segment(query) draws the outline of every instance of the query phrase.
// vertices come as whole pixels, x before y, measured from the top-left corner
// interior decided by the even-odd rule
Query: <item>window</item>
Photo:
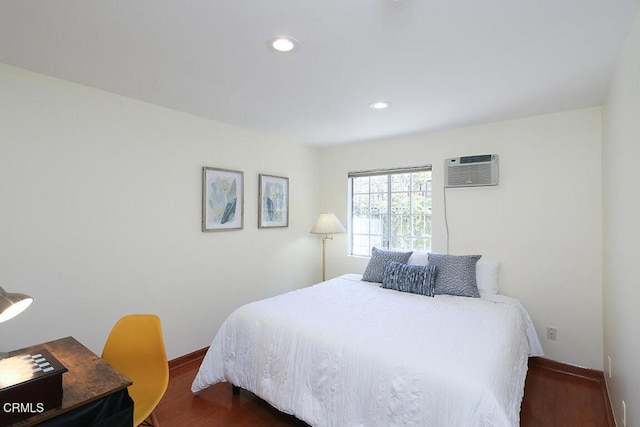
[[[430,250],[431,244],[432,174],[430,166],[377,171],[349,172],[349,221],[350,255],[370,256],[372,246],[388,249],[407,250]]]

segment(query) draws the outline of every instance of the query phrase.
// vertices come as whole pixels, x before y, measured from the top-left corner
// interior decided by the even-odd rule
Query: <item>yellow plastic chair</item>
[[[133,426],[138,426],[150,417],[154,427],[159,424],[153,412],[167,389],[169,378],[168,363],[164,344],[160,318],[151,314],[133,314],[121,318],[114,326],[104,346],[102,358],[114,368],[129,378],[133,384],[127,389],[134,402]]]

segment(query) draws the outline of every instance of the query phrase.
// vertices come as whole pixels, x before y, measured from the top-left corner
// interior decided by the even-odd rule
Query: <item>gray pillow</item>
[[[423,295],[433,297],[434,291],[436,272],[436,267],[432,265],[409,265],[391,261],[386,264],[382,283],[380,287],[393,290]]]
[[[433,265],[437,267],[437,273],[435,283],[435,295],[442,295],[446,294],[451,295],[479,298],[480,296],[477,285],[476,276],[476,264],[482,255],[450,255],[436,254],[428,253],[428,265]]]
[[[384,271],[387,262],[392,261],[398,262],[406,264],[412,252],[404,252],[383,250],[373,246],[372,251],[372,255],[361,280],[381,283],[383,279]]]

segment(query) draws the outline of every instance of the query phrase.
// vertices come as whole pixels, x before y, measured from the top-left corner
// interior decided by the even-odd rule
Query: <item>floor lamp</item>
[[[322,281],[325,282],[326,272],[326,241],[334,238],[328,235],[332,234],[345,233],[346,231],[334,213],[321,213],[317,219],[310,233],[323,235],[322,240]]]

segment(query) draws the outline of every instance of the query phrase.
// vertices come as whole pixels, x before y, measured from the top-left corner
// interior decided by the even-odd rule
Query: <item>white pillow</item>
[[[476,265],[476,279],[479,292],[482,297],[498,294],[498,279],[500,267],[500,262],[481,258]],[[412,265],[428,265],[428,252],[419,250],[413,252],[408,260],[407,264]]]
[[[498,294],[498,279],[500,267],[500,262],[481,258],[476,265],[476,279],[479,292],[482,297]]]
[[[407,264],[410,265],[427,265],[428,261],[428,253],[427,251],[417,250],[418,251],[413,251],[413,252],[409,258]]]

